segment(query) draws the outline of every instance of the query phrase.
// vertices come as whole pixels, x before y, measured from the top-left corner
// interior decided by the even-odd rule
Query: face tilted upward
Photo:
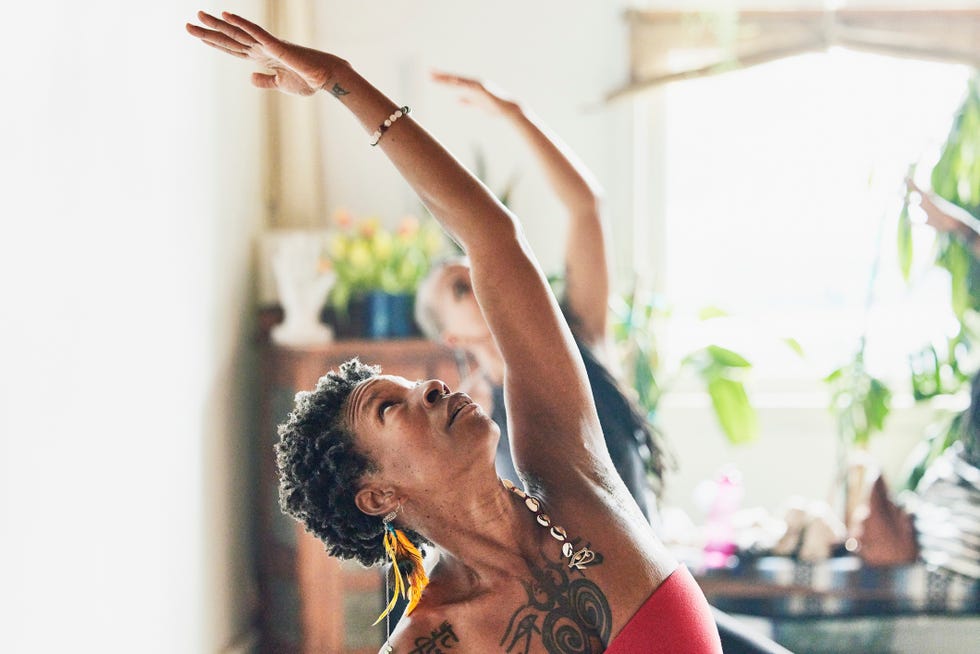
[[[407,493],[433,488],[434,484],[450,481],[475,466],[492,468],[499,430],[478,404],[463,393],[450,393],[448,387],[438,380],[414,383],[397,376],[381,375],[360,383],[352,392],[345,408],[345,417],[359,449],[375,464],[376,470],[368,475],[370,483],[382,483],[398,487]]]

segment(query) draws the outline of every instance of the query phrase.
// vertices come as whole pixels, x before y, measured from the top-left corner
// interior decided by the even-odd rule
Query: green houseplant
[[[613,332],[622,354],[625,380],[635,391],[638,402],[653,423],[662,398],[669,388],[655,336],[655,322],[668,314],[658,297],[635,292],[615,298],[612,304]],[[735,445],[750,442],[758,437],[758,424],[756,412],[745,389],[744,380],[752,364],[741,355],[729,349],[713,344],[694,351],[683,358],[681,367],[693,370],[704,384],[720,427],[728,440]],[[702,312],[702,319],[720,317],[723,313],[713,309]]]

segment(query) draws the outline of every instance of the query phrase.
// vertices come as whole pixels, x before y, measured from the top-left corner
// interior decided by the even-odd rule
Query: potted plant
[[[336,321],[349,328],[341,331],[354,336],[365,336],[378,339],[406,337],[418,333],[412,317],[415,291],[435,259],[446,247],[446,239],[440,227],[432,220],[421,221],[413,215],[404,216],[394,230],[386,228],[376,216],[357,220],[348,211],[339,210],[333,220],[337,228],[330,238],[329,257],[336,274],[336,280],[328,300]]]

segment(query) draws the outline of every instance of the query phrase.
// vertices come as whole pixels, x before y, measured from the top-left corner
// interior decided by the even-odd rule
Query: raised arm
[[[590,452],[605,451],[582,361],[540,269],[525,242],[516,221],[485,186],[471,174],[409,115],[401,115],[378,139],[376,132],[400,107],[359,75],[349,63],[334,55],[298,46],[274,37],[260,27],[233,14],[225,13],[222,20],[201,12],[198,17],[206,27],[187,25],[188,32],[214,47],[236,57],[250,59],[266,67],[270,72],[252,74],[255,86],[308,96],[325,89],[347,107],[443,226],[460,242],[470,257],[474,291],[504,358],[512,441],[519,460],[534,475],[549,476],[571,460],[594,461]]]
[[[926,215],[926,223],[938,231],[952,234],[964,241],[975,256],[980,257],[980,220],[962,208],[930,192],[924,191],[917,186],[911,178],[905,180],[910,190],[920,194],[920,205]]]
[[[602,346],[607,336],[610,277],[607,258],[601,187],[586,167],[563,141],[542,124],[532,111],[489,82],[436,71],[432,78],[438,82],[464,89],[462,100],[469,104],[477,104],[505,118],[525,140],[542,168],[551,187],[566,211],[568,218],[568,236],[565,246],[565,264],[567,283],[567,302],[578,323],[576,334],[590,346]]]

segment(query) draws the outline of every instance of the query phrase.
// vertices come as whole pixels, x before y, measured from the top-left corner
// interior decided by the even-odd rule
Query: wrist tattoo
[[[350,92],[342,87],[339,83],[334,83],[332,87],[329,92],[334,96],[338,98],[342,96],[348,95]]]

